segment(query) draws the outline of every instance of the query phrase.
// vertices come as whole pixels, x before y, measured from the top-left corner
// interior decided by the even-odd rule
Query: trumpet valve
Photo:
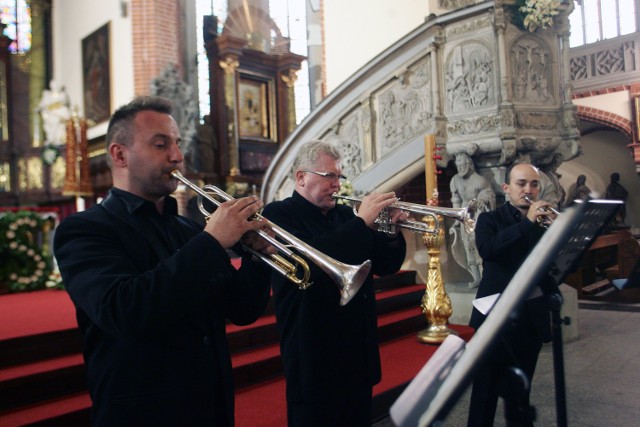
[[[389,212],[387,209],[383,209],[379,214],[379,215],[374,222],[377,226],[377,230],[380,232],[383,232],[387,234],[396,234],[396,228],[395,224],[391,223],[391,220]]]

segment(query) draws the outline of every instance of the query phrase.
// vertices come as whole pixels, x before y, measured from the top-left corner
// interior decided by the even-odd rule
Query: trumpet
[[[264,230],[257,230],[259,236],[278,249],[279,253],[268,256],[245,246],[245,250],[260,259],[301,289],[305,289],[311,285],[309,264],[299,254],[303,255],[310,259],[335,281],[339,288],[340,294],[340,305],[344,306],[353,298],[364,282],[368,275],[371,268],[371,261],[367,260],[360,265],[348,265],[334,259],[317,250],[273,223],[261,215],[256,213],[250,219],[266,223],[267,227],[274,233],[276,237],[271,236]],[[215,186],[207,185],[201,188],[184,177],[180,171],[176,169],[170,173],[173,178],[179,180],[198,194],[198,208],[208,218],[211,214],[203,205],[203,200],[206,199],[217,207],[223,204],[213,196],[218,196],[225,201],[234,200],[232,196]],[[295,248],[298,253],[294,252],[291,248]]]
[[[537,224],[545,228],[549,228],[553,221],[554,220],[543,216],[537,216]],[[547,206],[538,209],[538,211],[545,212],[549,212],[555,214],[556,216],[560,214],[560,212],[551,206]],[[535,201],[527,195],[525,195],[524,198],[527,202],[532,203]]]
[[[414,232],[437,234],[441,227],[438,216],[450,217],[462,222],[464,228],[467,233],[473,233],[475,226],[475,217],[477,209],[477,200],[473,198],[465,208],[451,208],[423,205],[412,203],[398,201],[387,208],[382,210],[375,222],[378,227],[378,231],[393,234],[396,232],[395,227],[404,228]],[[436,224],[435,228],[430,228],[426,223],[412,220],[407,220],[401,221],[395,224],[391,224],[388,209],[390,208],[399,209],[406,212],[432,217]],[[361,203],[361,199],[340,195],[334,193],[332,197],[335,199],[340,199],[355,203]],[[355,206],[353,211],[357,213]]]

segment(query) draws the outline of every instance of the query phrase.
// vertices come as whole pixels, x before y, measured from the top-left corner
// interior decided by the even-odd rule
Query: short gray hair
[[[313,166],[321,155],[327,155],[337,160],[342,158],[341,154],[337,147],[331,144],[321,140],[312,140],[302,145],[294,160],[292,168],[294,176],[297,170],[308,169]]]

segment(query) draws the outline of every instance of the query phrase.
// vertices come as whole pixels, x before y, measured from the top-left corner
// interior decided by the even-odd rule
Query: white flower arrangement
[[[45,288],[45,284],[51,272],[51,257],[45,257],[38,243],[38,235],[42,228],[42,220],[37,213],[26,211],[4,212],[0,215],[0,285],[4,285],[8,291],[13,292],[27,291]]]
[[[553,24],[553,17],[559,14],[559,9],[562,1],[557,0],[525,0],[523,5],[518,8],[518,11],[524,14],[523,23],[524,27],[531,32],[535,32],[538,28],[545,29],[551,27]]]
[[[354,193],[354,189],[352,184],[347,180],[340,182],[340,188],[337,193],[338,195],[343,196],[350,196]],[[339,204],[345,204],[349,203],[349,202],[342,199],[338,199],[337,202]]]

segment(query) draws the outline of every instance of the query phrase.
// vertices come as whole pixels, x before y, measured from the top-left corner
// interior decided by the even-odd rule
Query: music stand
[[[533,288],[548,272],[559,284],[576,267],[585,251],[588,249],[617,210],[621,202],[612,200],[592,200],[585,202],[577,203],[558,217],[531,252],[514,276],[480,327],[466,346],[462,354],[456,353],[456,360],[448,373],[439,375],[436,381],[426,381],[422,384],[412,384],[420,378],[415,378],[411,385],[411,394],[420,393],[434,397],[427,401],[402,393],[390,410],[393,421],[400,427],[417,425],[422,426],[430,426],[437,422],[443,422],[453,406],[472,381],[474,372],[488,355],[491,348],[496,342],[511,316],[527,298]]]

